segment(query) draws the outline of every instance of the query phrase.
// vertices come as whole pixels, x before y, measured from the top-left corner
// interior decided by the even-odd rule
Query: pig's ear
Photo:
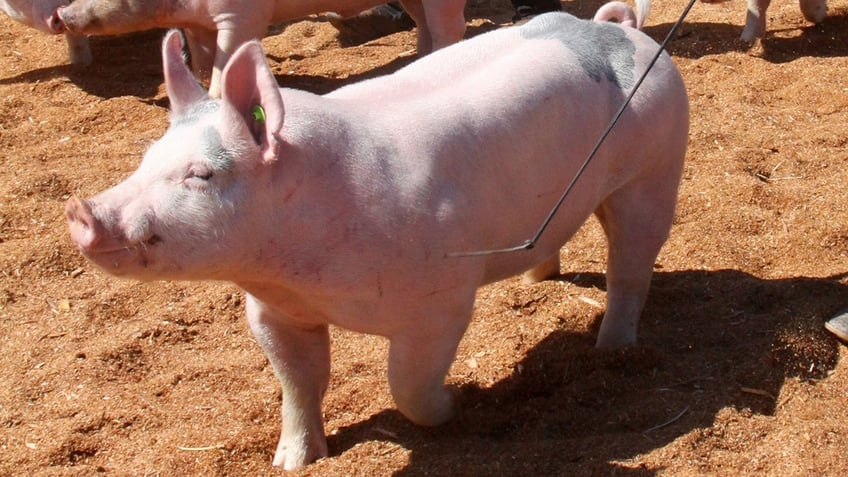
[[[182,36],[178,30],[170,30],[165,36],[162,49],[164,74],[166,87],[170,101],[172,115],[177,116],[183,113],[188,106],[207,97],[207,93],[198,82],[185,63],[182,50]]]
[[[243,44],[233,55],[222,72],[221,87],[222,101],[230,106],[241,118],[253,134],[255,140],[260,147],[263,160],[269,162],[276,159],[281,145],[278,134],[282,129],[284,117],[284,108],[282,98],[275,78],[268,65],[260,43],[255,40]]]

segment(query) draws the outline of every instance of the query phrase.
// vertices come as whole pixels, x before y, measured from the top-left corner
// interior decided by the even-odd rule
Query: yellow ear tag
[[[266,119],[265,112],[261,105],[255,105],[252,110],[252,114],[255,120],[260,123],[265,123]]]

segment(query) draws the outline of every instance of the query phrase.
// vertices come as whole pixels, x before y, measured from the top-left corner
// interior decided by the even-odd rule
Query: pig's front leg
[[[210,97],[216,98],[221,96],[221,74],[228,61],[235,51],[244,43],[253,39],[257,39],[261,40],[267,30],[268,23],[257,22],[253,24],[247,25],[223,26],[219,25],[219,29],[217,33],[216,48],[209,89],[209,93]]]
[[[68,47],[69,59],[72,64],[77,65],[86,66],[91,64],[93,60],[88,37],[84,35],[77,34],[66,30],[65,37]]]
[[[428,0],[425,7],[421,0],[402,0],[401,4],[417,25],[417,51],[419,55],[425,55],[462,40],[466,29],[464,13],[465,0]]]
[[[273,461],[273,465],[289,470],[304,466],[328,454],[322,419],[321,403],[329,382],[330,368],[329,334],[326,326],[303,328],[287,324],[284,318],[255,298],[247,294],[246,311],[251,331],[267,356],[282,386],[282,426],[280,439]]]
[[[771,0],[748,0],[747,5],[746,23],[740,38],[746,42],[753,42],[755,38],[763,37],[765,33],[765,29],[766,19],[765,14]]]
[[[388,368],[388,379],[392,395],[399,411],[414,423],[425,426],[436,426],[444,423],[454,416],[454,398],[450,391],[445,388],[445,378],[454,359],[458,345],[469,323],[473,301],[473,294],[464,303],[449,311],[443,308],[437,313],[421,314],[420,319],[415,320],[415,325],[391,337]]]

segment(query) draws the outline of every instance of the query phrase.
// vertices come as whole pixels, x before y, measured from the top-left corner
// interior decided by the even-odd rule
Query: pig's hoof
[[[396,403],[401,413],[416,425],[430,427],[438,426],[445,423],[453,418],[455,414],[455,407],[454,398],[451,392],[446,389],[442,389],[439,393],[434,395],[429,399],[425,399],[418,400],[414,403],[406,403],[400,402],[396,397]]]
[[[537,283],[557,276],[560,272],[560,268],[559,255],[557,254],[530,270],[529,270],[522,275],[522,283],[527,284]]]
[[[825,324],[825,328],[839,338],[847,343],[848,343],[848,308],[838,313],[828,321]]]
[[[827,16],[827,8],[825,2],[807,2],[801,1],[801,10],[803,15],[806,20],[816,24],[823,22]]]
[[[626,333],[608,333],[599,335],[595,346],[597,349],[610,350],[620,349],[626,347],[636,345],[636,337]]]
[[[307,438],[304,435],[300,438],[291,438],[280,441],[277,448],[272,464],[276,467],[282,468],[285,470],[294,470],[305,466],[323,457],[326,457],[328,453],[326,443],[322,435],[321,442],[304,442]]]

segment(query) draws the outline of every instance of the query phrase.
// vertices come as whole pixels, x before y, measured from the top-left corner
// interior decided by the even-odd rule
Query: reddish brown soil
[[[848,475],[848,351],[821,326],[830,315],[848,303],[848,78],[848,0],[832,0],[829,17],[820,27],[806,24],[795,1],[774,2],[768,14],[770,36],[751,51],[737,41],[744,17],[744,1],[697,5],[668,49],[685,77],[691,101],[691,138],[676,223],[659,258],[636,349],[600,353],[591,348],[604,302],[604,238],[593,220],[563,250],[564,266],[561,278],[530,286],[510,280],[481,289],[473,320],[448,379],[457,392],[463,410],[453,422],[436,429],[416,428],[395,411],[385,383],[385,341],[334,329],[333,377],[324,407],[331,456],[293,475],[372,475]],[[139,283],[109,278],[85,262],[68,240],[62,208],[70,194],[91,195],[119,181],[136,167],[143,152],[167,127],[167,112],[158,50],[162,32],[93,40],[95,64],[86,69],[67,66],[63,41],[22,27],[0,16],[0,413],[0,475],[277,475],[270,465],[279,430],[280,386],[244,323],[242,294],[232,285],[211,283]],[[280,85],[324,92],[365,77],[391,72],[409,61],[415,34],[406,32],[343,48],[330,25],[317,18],[273,29],[263,42]],[[682,1],[656,0],[645,32],[661,41],[683,7]],[[510,10],[494,2],[469,9],[472,35],[508,22]],[[599,2],[564,2],[565,10],[590,18]]]

